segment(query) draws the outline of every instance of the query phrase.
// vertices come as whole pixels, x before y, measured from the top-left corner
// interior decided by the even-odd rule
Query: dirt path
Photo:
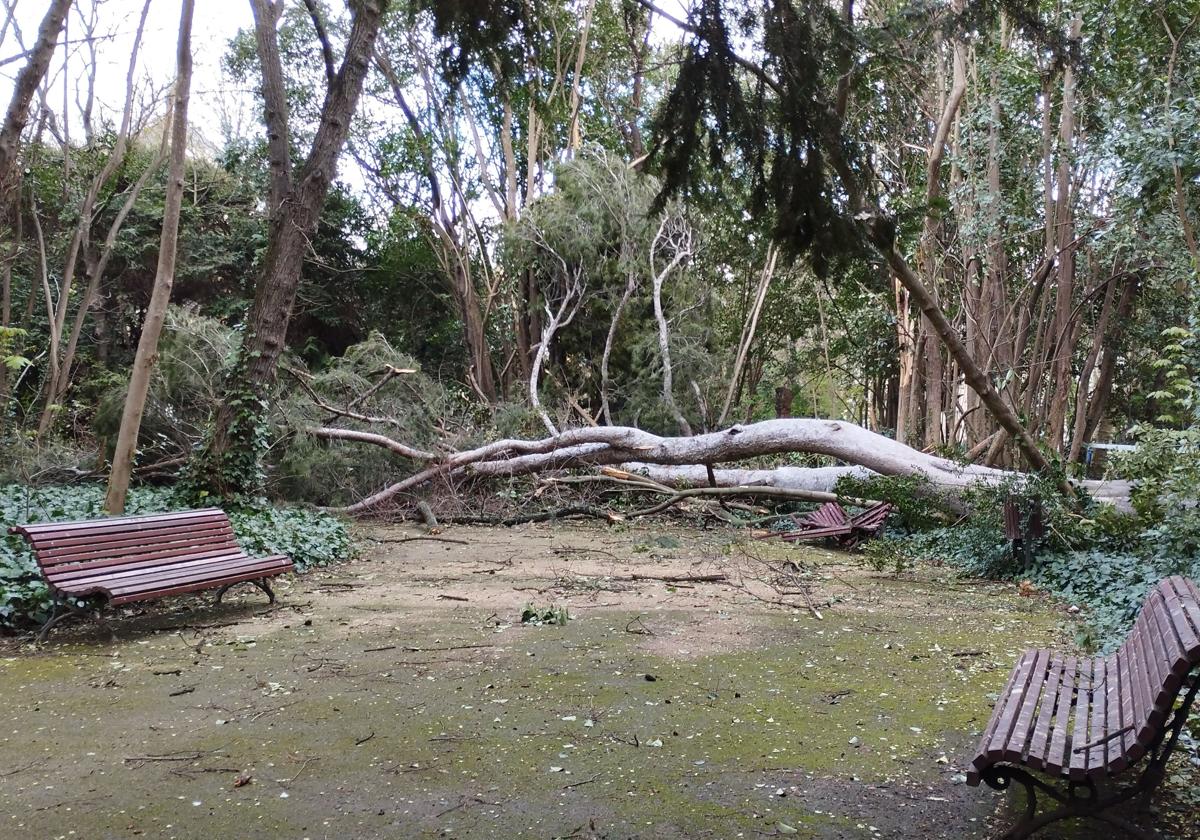
[[[989,835],[999,797],[962,784],[961,768],[1014,659],[1025,646],[1064,645],[1061,613],[1044,599],[1019,597],[1013,587],[963,582],[935,569],[897,580],[874,574],[843,554],[754,543],[746,550],[725,531],[551,526],[508,529],[452,529],[436,540],[398,541],[421,534],[392,527],[363,531],[363,559],[281,583],[279,606],[267,609],[249,586],[215,611],[189,598],[124,613],[113,622],[119,642],[92,627],[64,630],[42,651],[11,643],[0,652],[0,691],[7,717],[0,740],[0,837],[52,837],[640,837],[982,838]],[[568,608],[566,626],[522,626],[517,616],[530,604]],[[764,561],[795,560],[797,567],[764,586]],[[642,575],[727,576],[725,581],[669,582],[631,578]]]

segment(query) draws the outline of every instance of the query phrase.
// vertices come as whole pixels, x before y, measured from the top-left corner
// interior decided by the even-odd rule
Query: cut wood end
[[[628,479],[639,477],[627,471],[612,467],[602,467],[600,471],[602,475],[613,478]]]

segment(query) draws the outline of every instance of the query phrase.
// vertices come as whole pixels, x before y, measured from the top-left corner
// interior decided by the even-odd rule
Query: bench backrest
[[[850,521],[855,528],[867,531],[875,531],[880,530],[893,509],[891,503],[883,502],[871,506],[855,516]]]
[[[803,527],[820,528],[838,527],[847,524],[849,520],[843,508],[835,502],[828,502],[823,504],[816,510],[803,517],[800,521]]]
[[[174,513],[132,517],[112,517],[86,521],[44,523],[15,526],[9,529],[11,533],[23,535],[31,545],[36,559],[48,582],[53,586],[77,579],[177,564],[188,560],[241,553],[227,515],[217,507]]]
[[[1122,684],[1119,688],[1123,703],[1129,703],[1127,719],[1141,722],[1135,737],[1147,747],[1171,711],[1180,688],[1190,671],[1200,665],[1200,591],[1192,581],[1180,576],[1173,576],[1163,580],[1150,592],[1129,635],[1117,653],[1116,660]]]

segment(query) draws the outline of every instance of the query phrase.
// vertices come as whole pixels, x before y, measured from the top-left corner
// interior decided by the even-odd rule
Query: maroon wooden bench
[[[863,540],[878,535],[893,507],[888,503],[882,502],[871,506],[853,517],[848,516],[843,508],[837,503],[829,502],[803,517],[794,518],[797,528],[781,535],[785,541],[803,541],[827,538],[834,538],[842,546],[850,549]]]
[[[789,541],[807,540],[850,535],[853,530],[845,510],[835,502],[828,502],[823,504],[815,511],[794,519],[797,526],[796,530],[782,533],[782,539]]]
[[[852,547],[863,540],[876,537],[882,530],[888,517],[894,508],[890,503],[881,502],[867,508],[850,519],[852,533],[848,539],[842,542],[847,547]]]
[[[1137,837],[1153,837],[1145,829],[1106,811],[1113,806],[1151,792],[1159,784],[1200,686],[1200,591],[1192,581],[1177,575],[1163,580],[1150,592],[1128,637],[1115,653],[1094,657],[1065,656],[1048,650],[1028,650],[1019,660],[997,702],[967,774],[967,784],[977,786],[981,781],[997,790],[1006,790],[1014,780],[1025,787],[1028,795],[1026,812],[1005,838],[1025,838],[1046,824],[1073,817],[1091,817],[1123,828]],[[1037,795],[1040,791],[1059,804],[1055,809],[1038,814]],[[1060,784],[1050,784],[1027,770],[1041,771]]]
[[[106,518],[97,520],[20,525],[8,530],[27,539],[53,594],[55,608],[37,636],[40,642],[54,625],[71,614],[86,614],[78,600],[101,594],[111,606],[209,589],[218,589],[216,604],[232,585],[250,581],[275,600],[267,579],[295,569],[287,556],[250,557],[238,545],[228,517],[221,509],[210,508],[158,515]]]

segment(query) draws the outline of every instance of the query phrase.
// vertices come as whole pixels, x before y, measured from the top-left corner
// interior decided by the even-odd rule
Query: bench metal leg
[[[1145,840],[1158,840],[1159,836],[1156,832],[1141,827],[1109,811],[1110,808],[1134,797],[1143,790],[1141,782],[1111,794],[1102,796],[1092,782],[1069,784],[1065,791],[1047,783],[1021,768],[1004,765],[993,765],[980,773],[984,782],[994,789],[1002,791],[1008,789],[1014,781],[1023,786],[1027,796],[1025,812],[1020,820],[1002,836],[1004,840],[1024,840],[1049,824],[1073,818],[1089,818],[1122,828],[1132,836]],[[1039,814],[1037,796],[1039,791],[1059,803],[1059,807]]]
[[[1161,836],[1152,829],[1141,826],[1110,811],[1114,806],[1129,802],[1147,805],[1150,796],[1166,777],[1166,765],[1175,748],[1190,711],[1200,692],[1200,672],[1194,671],[1185,685],[1186,692],[1145,757],[1145,765],[1135,780],[1125,786],[1102,795],[1092,782],[1069,784],[1065,791],[1049,784],[1022,768],[1004,764],[993,765],[981,771],[981,778],[990,787],[998,791],[1007,790],[1014,781],[1025,787],[1027,794],[1026,813],[1004,836],[1004,840],[1023,840],[1050,823],[1073,818],[1090,818],[1121,828],[1130,835],[1145,840],[1157,840]],[[1037,814],[1037,792],[1045,794],[1060,804],[1057,809]]]
[[[242,583],[251,583],[268,595],[269,603],[273,604],[277,599],[266,578],[245,581],[241,581],[223,585],[218,590],[214,602],[214,606],[219,605],[225,593],[232,587]]]
[[[76,606],[69,601],[55,598],[50,616],[40,629],[37,635],[36,639],[39,644],[44,642],[53,627],[65,619],[75,616],[87,618],[87,611]]]

